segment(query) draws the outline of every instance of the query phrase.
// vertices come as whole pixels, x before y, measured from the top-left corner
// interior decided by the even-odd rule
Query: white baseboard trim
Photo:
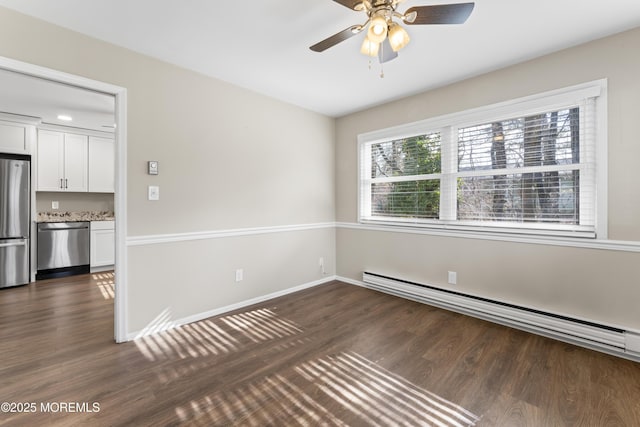
[[[208,231],[156,235],[131,236],[127,238],[126,246],[139,246],[188,241],[225,238],[254,235],[312,230],[321,229],[335,229],[335,222],[329,222],[325,223],[319,223],[290,225],[233,229],[214,230]]]
[[[104,266],[98,266],[90,267],[90,273],[97,273],[107,271],[111,271],[115,269],[115,266],[113,265],[108,265]]]
[[[321,279],[279,291],[254,298],[189,316],[179,319],[172,320],[161,325],[154,325],[135,332],[128,333],[127,337],[127,341],[131,341],[145,336],[152,335],[159,332],[169,330],[180,326],[200,321],[211,317],[216,316],[239,309],[292,293],[300,291],[327,283],[336,280],[336,276],[332,275]]]
[[[335,280],[434,306],[529,332],[616,356],[640,362],[640,335],[637,331],[618,326],[604,325],[600,328],[592,321],[590,325],[578,322],[588,320],[582,319],[572,320],[568,318],[554,317],[506,306],[488,301],[479,301],[474,298],[409,284],[395,279],[378,277],[365,281],[366,272],[363,276],[363,281],[337,276]]]
[[[364,288],[368,288],[370,289],[371,288],[364,283],[364,282],[352,279],[342,276],[337,275],[335,280],[347,283],[352,285],[359,286]]]

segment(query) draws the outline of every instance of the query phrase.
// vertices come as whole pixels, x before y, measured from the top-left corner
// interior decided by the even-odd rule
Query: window
[[[371,215],[383,217],[437,219],[439,215],[441,165],[440,144],[440,133],[433,133],[401,139],[371,144],[370,148],[371,154],[370,175]]]
[[[606,189],[606,173],[596,174],[596,157],[603,164],[606,153],[606,134],[596,118],[604,113],[603,91],[606,82],[602,81],[540,95],[359,136],[360,144],[360,221],[385,224],[503,232],[554,234],[594,237],[606,213],[596,202],[596,190],[599,185]]]

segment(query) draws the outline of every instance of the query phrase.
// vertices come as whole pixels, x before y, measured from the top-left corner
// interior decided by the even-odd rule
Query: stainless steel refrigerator
[[[0,154],[0,288],[20,285],[29,283],[30,275],[29,267],[30,205],[30,157],[26,156],[6,154]]]

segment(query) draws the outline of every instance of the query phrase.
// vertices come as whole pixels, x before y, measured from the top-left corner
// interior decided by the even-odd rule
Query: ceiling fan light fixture
[[[375,42],[371,41],[368,37],[365,37],[362,45],[360,51],[363,54],[372,57],[376,57],[378,54],[380,46],[380,43]]]
[[[439,25],[462,24],[468,19],[474,8],[475,2],[427,5],[411,7],[403,13],[397,11],[398,6],[407,0],[332,0],[352,10],[365,13],[367,19],[363,24],[354,25],[331,36],[311,46],[310,50],[317,52],[322,52],[366,30],[366,37],[363,42],[360,50],[362,54],[371,57],[377,56],[381,67],[381,77],[383,77],[382,64],[390,61],[398,57],[398,52],[409,44],[410,38],[404,27],[408,25]],[[373,62],[369,59],[369,69]]]
[[[386,38],[387,34],[387,23],[385,18],[381,16],[377,16],[373,18],[372,17],[367,36],[368,39],[373,42],[380,43]]]
[[[391,47],[395,53],[404,48],[410,41],[409,35],[404,28],[400,25],[396,23],[392,23],[389,28],[388,36]]]

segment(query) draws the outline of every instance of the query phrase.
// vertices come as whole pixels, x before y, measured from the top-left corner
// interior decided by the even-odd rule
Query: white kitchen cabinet
[[[41,131],[38,132],[37,155],[37,185],[36,187],[38,191],[63,191],[64,161],[64,134],[59,132]]]
[[[37,191],[65,192],[88,192],[88,136],[47,130],[39,130],[37,148]]]
[[[89,158],[88,162],[89,182],[89,192],[113,193],[115,189],[115,147],[113,139],[99,137],[93,136],[89,136]]]
[[[91,221],[90,246],[90,265],[92,269],[98,267],[113,266],[115,263],[115,221]]]
[[[65,134],[65,148],[64,152],[65,170],[65,190],[75,192],[84,192],[88,191],[88,137],[84,135],[69,134]]]
[[[0,152],[4,153],[21,154],[28,154],[30,149],[27,136],[27,125],[18,123],[1,121],[0,124]]]

